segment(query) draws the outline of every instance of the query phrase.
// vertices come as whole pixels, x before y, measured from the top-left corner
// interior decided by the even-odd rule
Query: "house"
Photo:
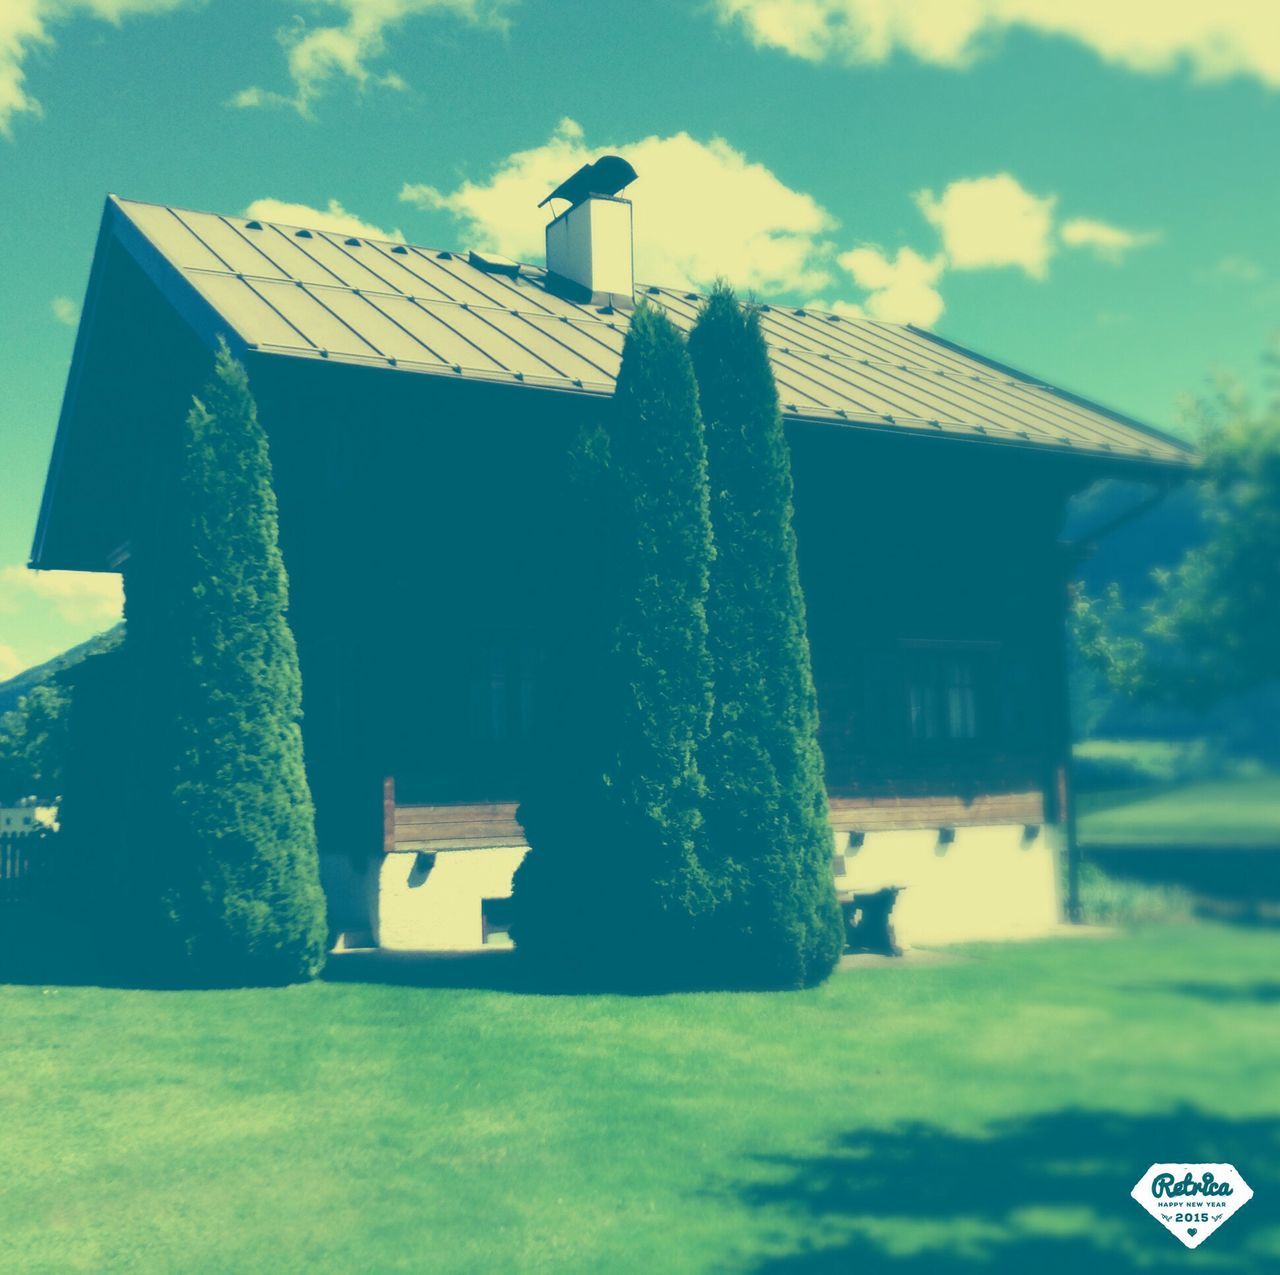
[[[607,411],[631,308],[656,304],[687,330],[701,301],[690,291],[632,281],[632,205],[587,170],[548,227],[545,268],[475,251],[440,250],[108,197],[33,549],[32,567],[129,572],[171,487],[164,478],[177,423],[208,374],[220,333],[247,366],[272,449],[305,696],[304,737],[334,927],[393,948],[469,948],[485,944],[526,846],[515,816],[539,703],[539,659],[556,639],[576,586],[558,567],[574,537],[589,536],[566,498],[562,457],[578,429]],[[767,303],[761,309],[794,458],[796,520],[841,889],[906,886],[895,915],[900,938],[919,943],[1046,932],[1062,917],[1061,864],[1070,807],[1063,625],[1071,551],[1058,540],[1069,500],[1103,478],[1159,489],[1187,472],[1193,458],[1177,440],[917,328]]]
[[[42,830],[56,828],[56,808],[51,806],[20,805],[12,807],[0,806],[0,837],[22,836],[34,834]]]

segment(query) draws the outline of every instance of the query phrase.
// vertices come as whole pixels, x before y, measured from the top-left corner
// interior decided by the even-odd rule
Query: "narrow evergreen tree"
[[[711,571],[708,613],[716,698],[710,735],[701,763],[709,787],[708,842],[716,857],[707,865],[724,900],[717,920],[729,969],[748,984],[785,987],[812,985],[828,977],[842,950],[843,938],[831,867],[833,847],[817,731],[817,710],[792,521],[792,475],[775,386],[756,310],[743,311],[732,291],[723,283],[714,289],[689,339],[705,426],[716,555]]]
[[[693,373],[681,335],[662,313],[642,305],[632,319],[606,429],[585,447],[584,535],[590,539],[582,612],[559,657],[560,713],[544,748],[545,775],[520,812],[532,848],[514,883],[517,945],[535,959],[628,984],[670,985],[705,981],[705,952],[698,947],[713,900],[701,861],[703,782],[696,760],[710,721],[711,685],[705,606],[712,552],[704,440]]]
[[[281,984],[312,977],[323,963],[326,934],[324,898],[319,880],[313,805],[304,768],[301,729],[301,681],[295,641],[287,620],[287,579],[278,541],[278,516],[266,435],[259,421],[244,369],[220,343],[213,378],[187,414],[171,502],[126,570],[127,649],[132,648],[136,689],[145,699],[139,773],[154,789],[154,821],[143,831],[140,891],[156,890],[157,947],[182,982]]]

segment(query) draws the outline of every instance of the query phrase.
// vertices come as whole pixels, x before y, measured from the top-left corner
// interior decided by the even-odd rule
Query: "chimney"
[[[546,225],[545,238],[548,285],[573,300],[628,309],[634,306],[632,203],[617,194],[637,177],[634,168],[619,156],[605,155],[591,164],[586,164],[541,201],[539,208],[555,199],[566,200],[570,206]]]

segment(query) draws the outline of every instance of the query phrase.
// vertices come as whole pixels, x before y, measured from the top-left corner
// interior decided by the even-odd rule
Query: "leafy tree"
[[[1260,411],[1238,393],[1227,392],[1201,406],[1205,423],[1202,490],[1208,534],[1204,543],[1188,552],[1177,567],[1157,574],[1159,592],[1150,607],[1147,627],[1153,656],[1151,680],[1164,692],[1197,706],[1280,678],[1280,396]]]
[[[1202,432],[1201,506],[1208,535],[1174,569],[1156,572],[1156,596],[1143,608],[1138,626],[1115,588],[1100,601],[1078,593],[1072,610],[1076,637],[1083,654],[1106,672],[1113,687],[1136,697],[1203,709],[1227,696],[1249,691],[1280,679],[1280,395],[1260,410],[1240,391],[1225,385],[1195,408]]]
[[[705,982],[708,968],[704,920],[714,904],[701,855],[705,785],[697,764],[711,712],[711,678],[705,607],[712,550],[704,437],[692,368],[681,335],[662,313],[642,305],[630,324],[615,396],[602,433],[586,439],[579,452],[580,485],[590,538],[580,632],[569,634],[561,657],[560,708],[542,751],[549,765],[519,812],[532,848],[515,880],[513,934],[526,955],[545,964],[623,983],[669,984]]]
[[[756,309],[744,311],[727,285],[716,286],[689,339],[705,426],[716,555],[711,567],[708,618],[714,681],[714,709],[703,765],[709,789],[708,824],[709,865],[723,898],[716,919],[728,968],[750,984],[791,987],[815,984],[828,977],[844,945],[832,874],[833,843],[817,731],[818,717],[792,520],[792,475],[776,390]]]
[[[127,647],[133,663],[128,678],[143,701],[138,714],[138,770],[154,794],[154,818],[146,824],[149,852],[139,856],[145,878],[137,884],[144,897],[153,882],[159,896],[158,936],[186,982],[281,983],[312,977],[323,963],[326,933],[324,899],[319,880],[313,806],[304,768],[301,729],[301,681],[295,642],[286,617],[287,581],[278,541],[278,519],[266,433],[259,422],[244,369],[220,342],[213,377],[186,417],[172,504],[126,566]]]
[[[44,804],[55,804],[64,790],[64,767],[69,744],[69,723],[71,716],[71,691],[77,666],[91,656],[116,648],[123,638],[123,625],[117,625],[0,685],[10,707],[0,713],[0,804],[32,798]]]
[[[0,805],[33,798],[42,803],[56,803],[62,790],[62,772],[66,743],[69,698],[66,690],[58,681],[50,680],[34,687],[21,697],[14,709],[0,717]]]

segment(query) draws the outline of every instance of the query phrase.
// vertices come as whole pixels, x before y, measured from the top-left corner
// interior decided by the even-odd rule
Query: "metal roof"
[[[576,303],[549,290],[544,267],[484,268],[486,257],[328,231],[112,198],[110,202],[124,223],[116,229],[137,257],[154,250],[246,348],[266,353],[611,395],[628,324],[626,312]],[[785,416],[916,433],[954,435],[1157,463],[1188,464],[1191,450],[1158,431],[976,354],[919,328],[789,306],[761,304],[761,319]],[[704,299],[694,291],[638,285],[636,298],[658,305],[685,331],[690,328]],[[143,261],[165,286],[173,276]]]

